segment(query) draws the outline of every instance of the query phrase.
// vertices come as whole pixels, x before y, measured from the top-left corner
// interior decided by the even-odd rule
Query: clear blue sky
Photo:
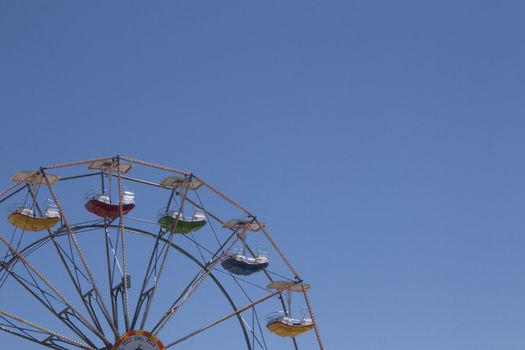
[[[232,196],[276,229],[275,237],[307,281],[314,285],[311,294],[327,349],[398,350],[519,350],[525,345],[525,261],[524,256],[525,168],[524,164],[525,92],[525,5],[520,1],[376,1],[89,1],[0,1],[0,115],[2,119],[0,183],[4,188],[13,172],[46,164],[104,155],[125,154],[193,171]]]

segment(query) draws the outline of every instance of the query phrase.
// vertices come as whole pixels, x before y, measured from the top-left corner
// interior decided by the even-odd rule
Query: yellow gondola
[[[314,328],[313,320],[309,317],[303,317],[300,319],[291,318],[291,298],[292,292],[302,292],[311,286],[305,283],[295,284],[291,286],[289,281],[274,281],[267,286],[267,288],[283,291],[287,294],[288,304],[288,308],[287,312],[282,311],[273,313],[267,316],[267,327],[271,332],[283,337],[295,337],[309,331]]]
[[[49,207],[46,211],[43,216],[39,217],[33,215],[33,210],[29,208],[19,208],[14,210],[8,217],[8,221],[13,225],[21,229],[28,231],[36,232],[46,230],[51,228],[59,222],[61,218],[59,212],[54,208]]]
[[[33,210],[29,207],[20,207],[13,210],[8,217],[8,221],[13,225],[23,230],[35,232],[46,230],[51,228],[57,224],[61,219],[60,214],[56,206],[50,201],[45,211],[41,216],[35,216]],[[54,185],[61,179],[56,175],[46,173],[45,176],[42,172],[24,171],[19,171],[13,176],[11,180],[16,183],[24,181],[30,186],[30,191],[37,192],[36,190],[40,185],[49,183],[50,185]]]
[[[313,329],[313,324],[312,320],[308,318],[304,318],[300,320],[287,317],[283,315],[277,315],[274,319],[270,319],[267,324],[267,328],[272,332],[282,337],[295,337]]]

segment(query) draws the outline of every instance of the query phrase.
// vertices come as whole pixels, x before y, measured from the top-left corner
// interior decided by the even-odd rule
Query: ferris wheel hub
[[[165,350],[163,343],[154,335],[146,331],[142,330],[132,330],[123,334],[116,342],[113,346],[111,350]]]

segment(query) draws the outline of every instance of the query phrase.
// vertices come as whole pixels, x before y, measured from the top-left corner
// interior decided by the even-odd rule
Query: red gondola
[[[89,197],[87,202],[85,205],[86,209],[96,215],[101,217],[110,219],[118,217],[120,214],[120,207],[119,203],[112,203],[109,196],[105,194],[99,194],[94,196]],[[134,196],[132,192],[127,191],[123,193],[122,206],[122,214],[125,215],[131,211],[135,207]]]

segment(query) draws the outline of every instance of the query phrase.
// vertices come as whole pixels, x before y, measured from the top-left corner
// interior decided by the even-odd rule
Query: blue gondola
[[[238,275],[242,275],[247,276],[252,274],[263,270],[269,266],[269,261],[267,256],[263,255],[259,255],[255,258],[246,257],[243,253],[237,253],[227,256],[221,263],[223,268],[232,273]]]
[[[247,276],[265,269],[269,266],[269,260],[266,254],[259,251],[255,257],[248,257],[246,254],[247,247],[246,242],[246,237],[248,232],[256,232],[260,230],[264,227],[264,224],[253,219],[248,220],[244,219],[232,219],[223,224],[223,227],[230,229],[236,232],[242,244],[242,250],[227,256],[222,260],[221,265],[225,269],[233,274]]]

